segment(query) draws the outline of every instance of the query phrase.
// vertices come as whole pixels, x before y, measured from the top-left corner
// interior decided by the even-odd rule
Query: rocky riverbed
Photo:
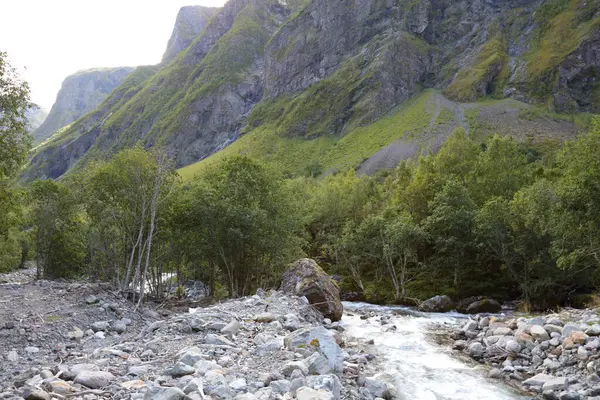
[[[586,310],[564,309],[559,313],[533,317],[520,316],[475,315],[452,333],[455,349],[484,364],[490,366],[489,377],[506,382],[549,399],[571,400],[584,399],[600,399],[600,317],[597,310]]]
[[[365,343],[355,340],[347,342],[342,325],[324,318],[304,297],[288,295],[275,291],[260,291],[255,295],[181,313],[149,309],[142,312],[134,311],[131,305],[103,285],[42,281],[23,284],[13,277],[3,276],[5,283],[0,285],[0,398],[5,399],[234,399],[241,400],[264,399],[373,399],[387,394],[388,384],[372,379],[377,365],[374,356],[365,351]]]

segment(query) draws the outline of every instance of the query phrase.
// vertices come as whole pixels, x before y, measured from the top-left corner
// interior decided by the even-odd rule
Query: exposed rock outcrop
[[[339,288],[333,279],[323,271],[319,265],[312,259],[301,259],[290,265],[283,275],[280,289],[285,293],[301,296],[305,296],[311,304],[325,316],[333,321],[338,321],[342,318],[343,306],[340,299]]]
[[[454,303],[451,298],[445,295],[436,296],[425,301],[421,303],[418,307],[420,311],[429,312],[448,312],[454,308]]]
[[[186,49],[203,31],[207,25],[220,9],[218,8],[198,6],[187,6],[181,8],[178,14],[173,31],[162,59],[162,63],[168,63],[182,51]]]
[[[38,128],[33,131],[33,137],[36,142],[43,142],[58,130],[70,124],[94,109],[117,87],[122,84],[124,80],[134,69],[129,67],[122,67],[118,68],[100,68],[80,71],[67,77],[64,81],[54,104],[45,120]]]

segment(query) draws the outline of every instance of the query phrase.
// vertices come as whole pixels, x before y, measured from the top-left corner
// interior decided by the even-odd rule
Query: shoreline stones
[[[524,390],[541,394],[545,399],[576,399],[593,398],[600,395],[600,329],[594,328],[600,320],[600,316],[593,310],[576,310],[568,309],[560,313],[532,318],[503,316],[487,316],[475,315],[465,322],[461,328],[453,330],[451,336],[454,341],[453,348],[466,354],[472,359],[490,366],[489,378],[500,379],[521,386]]]

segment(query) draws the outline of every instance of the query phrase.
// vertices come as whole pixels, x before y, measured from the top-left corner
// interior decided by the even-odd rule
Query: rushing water
[[[388,314],[392,316],[390,323],[396,326],[397,330],[385,332],[377,317],[362,321],[359,316],[344,315],[342,322],[349,336],[360,339],[373,339],[379,357],[383,357],[384,371],[393,375],[398,392],[407,400],[457,400],[470,399],[503,400],[524,398],[509,388],[487,379],[484,370],[474,368],[452,357],[446,349],[431,342],[427,334],[429,325],[434,322],[442,323],[446,322],[454,323],[467,317],[458,313],[432,314],[415,312],[405,307],[394,307],[376,306],[364,303],[344,303],[345,309],[350,312],[356,309],[374,311],[379,315]]]

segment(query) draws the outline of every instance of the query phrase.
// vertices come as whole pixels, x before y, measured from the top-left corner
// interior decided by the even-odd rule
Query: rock
[[[104,387],[116,379],[114,375],[110,372],[98,371],[92,371],[84,370],[77,374],[74,382],[82,385],[92,389],[99,389]]]
[[[520,344],[513,340],[510,340],[506,343],[505,348],[508,352],[509,352],[513,354],[518,354],[520,353],[522,348]]]
[[[442,296],[436,296],[425,301],[421,303],[418,307],[420,311],[429,312],[448,312],[454,308],[454,304],[450,297],[444,295]]]
[[[478,326],[478,322],[471,319],[469,319],[464,325],[462,329],[463,332],[472,331],[473,331],[477,330]]]
[[[469,355],[474,358],[480,358],[483,356],[484,350],[483,345],[478,342],[474,342],[469,345],[468,350]]]
[[[387,383],[381,381],[375,378],[371,377],[365,379],[365,387],[373,396],[377,397],[382,398],[386,395],[388,388]]]
[[[562,332],[563,335],[568,337],[569,336],[574,332],[579,331],[581,331],[580,327],[578,325],[571,323],[567,323],[569,324],[564,325]]]
[[[314,260],[305,258],[297,261],[289,266],[283,275],[280,289],[285,293],[306,297],[311,304],[326,317],[334,321],[338,321],[342,318],[343,308],[340,298],[339,288],[332,278],[322,270]]]
[[[337,375],[330,374],[330,375],[309,376],[306,379],[307,386],[312,388],[316,390],[324,390],[328,391],[332,393],[335,400],[340,399],[340,397],[342,386],[340,380]]]
[[[325,356],[328,360],[331,370],[335,372],[343,372],[343,353],[334,337],[332,332],[321,326],[314,328],[309,328],[300,330],[293,332],[286,337],[284,341],[286,347],[291,350],[298,349],[301,345],[303,349],[308,347],[306,346],[313,346],[319,352]]]
[[[51,398],[50,394],[42,390],[36,389],[29,391],[27,388],[26,392],[23,393],[23,397],[27,400],[51,400]]]
[[[237,391],[241,391],[246,390],[247,386],[246,379],[242,378],[239,378],[230,383],[229,386],[232,389]]]
[[[553,379],[554,377],[550,375],[544,374],[538,374],[533,377],[528,379],[523,382],[523,385],[537,387],[541,387],[547,382]]]
[[[33,354],[40,352],[40,349],[36,347],[30,346],[26,347],[25,346],[24,350],[26,353],[30,355]]]
[[[150,387],[144,396],[144,400],[182,400],[186,398],[186,394],[180,389],[175,387]]]
[[[333,400],[334,398],[333,394],[324,390],[317,390],[307,387],[302,387],[296,390],[296,396],[297,400]]]
[[[579,359],[584,361],[588,359],[589,355],[588,349],[587,351],[585,348],[586,347],[579,347],[577,350],[577,356]]]
[[[236,320],[231,320],[233,321],[229,322],[226,326],[221,329],[222,334],[231,336],[235,335],[240,328],[241,326],[240,322]]]
[[[595,325],[590,326],[585,332],[588,336],[600,336],[600,326],[599,324],[595,324]]]
[[[564,390],[566,387],[566,378],[564,377],[552,377],[552,379],[550,379],[543,383],[542,390],[547,391],[545,390],[555,391]]]
[[[545,329],[542,326],[538,325],[532,325],[530,328],[530,335],[536,340],[540,342],[546,341],[550,339],[549,335]]]
[[[202,394],[204,393],[203,390],[203,384],[202,379],[198,378],[192,378],[187,384],[184,388],[183,390],[185,394],[189,394],[193,392],[198,392]]]
[[[18,354],[16,351],[12,350],[7,353],[6,358],[8,361],[13,362],[17,361],[19,358]]]
[[[142,380],[129,380],[131,381],[127,381],[120,383],[120,386],[128,390],[135,389],[139,389],[145,386],[145,382]]]
[[[482,329],[489,326],[490,321],[490,317],[487,317],[487,316],[480,319],[478,325],[479,328]]]
[[[182,376],[194,374],[196,372],[195,368],[181,362],[180,362],[175,365],[174,366],[169,368],[164,371],[165,375],[167,375],[171,376],[175,378],[182,377]]]
[[[223,385],[227,384],[227,381],[222,371],[220,370],[209,370],[211,371],[207,371],[204,377],[206,384],[211,385]]]
[[[308,372],[313,375],[325,375],[331,373],[331,368],[328,359],[324,356],[319,353],[315,353],[305,361],[308,366]]]
[[[218,345],[224,345],[228,346],[235,347],[235,344],[223,336],[212,334],[207,334],[204,340],[205,344]]]
[[[204,330],[206,322],[199,318],[192,318],[190,322],[190,326],[192,330],[192,331],[197,332]]]
[[[110,323],[106,321],[97,321],[99,322],[95,322],[91,325],[91,329],[95,332],[102,331],[108,331],[110,328]]]
[[[261,323],[268,323],[272,322],[276,320],[276,316],[270,313],[262,313],[264,314],[260,314],[254,318],[255,321]]]
[[[66,395],[72,393],[73,389],[72,388],[68,383],[63,380],[57,379],[51,379],[47,384],[51,392],[63,395]]]
[[[489,299],[484,299],[474,302],[467,306],[466,310],[465,310],[467,314],[490,313],[497,313],[501,311],[501,305],[497,301],[487,298]]]
[[[85,301],[87,305],[95,304],[99,302],[99,300],[96,296],[92,295],[91,295],[87,297],[86,297]]]
[[[291,382],[288,380],[275,380],[277,381],[272,381],[269,386],[270,386],[274,393],[277,393],[284,394],[290,391],[291,387]]]
[[[127,329],[127,328],[126,324],[120,321],[114,322],[111,329],[117,333],[120,334],[124,333]]]
[[[79,340],[83,338],[84,337],[84,333],[81,329],[77,328],[76,328],[72,331],[68,332],[67,336],[68,336],[69,339],[74,340]]]
[[[497,368],[494,368],[490,370],[488,374],[488,377],[492,379],[502,379],[503,375],[501,370]]]
[[[139,365],[141,366],[130,366],[128,369],[128,375],[138,376],[142,376],[148,373],[148,367],[143,365]]]
[[[547,334],[551,334],[554,332],[562,335],[563,328],[560,326],[550,324],[546,324],[542,327],[549,333]]]
[[[285,364],[281,370],[284,376],[290,376],[295,370],[299,370],[301,371],[303,375],[308,375],[309,371],[307,365],[302,361],[293,361],[286,364]]]
[[[570,337],[574,344],[584,344],[586,340],[586,335],[584,332],[580,331],[575,331],[571,333],[569,337]]]

